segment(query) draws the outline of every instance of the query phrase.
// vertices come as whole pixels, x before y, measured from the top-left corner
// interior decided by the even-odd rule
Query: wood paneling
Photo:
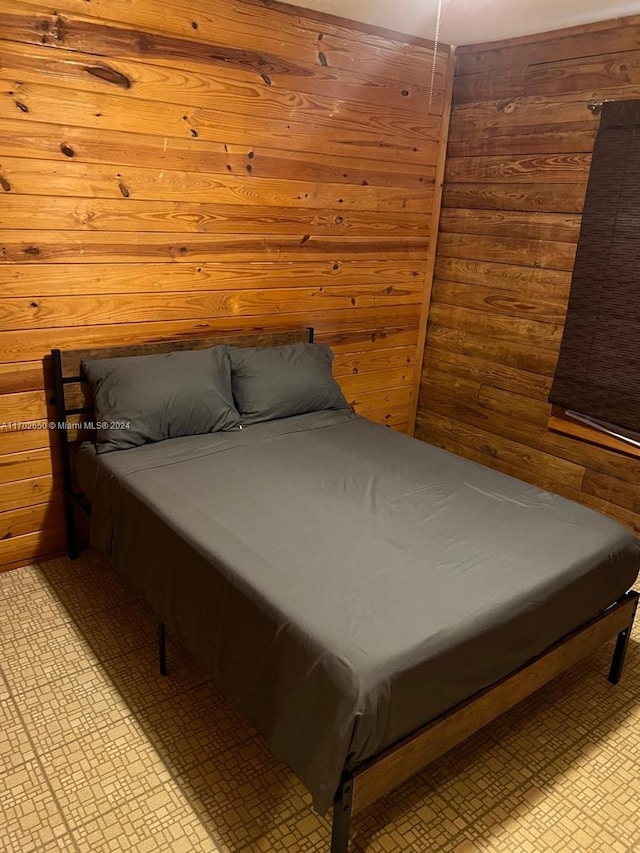
[[[146,101],[157,101],[164,105],[182,103],[186,106],[211,108],[252,118],[257,110],[269,117],[290,120],[292,93],[265,84],[260,78],[248,82],[230,77],[225,79],[223,69],[203,66],[197,71],[177,69],[124,60],[96,61],[95,55],[78,52],[53,52],[46,46],[31,46],[0,40],[4,62],[0,72],[0,79],[74,87],[79,91],[103,94],[106,90],[125,97],[133,89],[137,97]],[[418,111],[428,111],[428,94],[424,90],[410,100],[401,97],[397,87],[393,90],[381,83],[380,87],[367,86],[367,79],[355,77],[350,81],[337,79],[333,85],[326,79],[320,82],[315,94],[296,92],[296,121],[312,119],[320,126],[333,125],[332,115],[336,96],[343,102],[339,122],[341,127],[353,126],[358,127],[377,110],[379,123],[414,119]],[[6,36],[11,36],[10,22],[7,22]]]
[[[4,512],[0,512],[0,541],[30,533],[35,529],[51,529],[60,528],[63,522],[63,502],[59,499],[48,503],[43,503]]]
[[[596,131],[592,118],[563,125],[538,125],[527,127],[523,133],[519,128],[511,129],[507,127],[502,131],[498,131],[491,134],[450,141],[448,151],[450,157],[509,155],[542,154],[550,152],[588,153],[592,152]]]
[[[443,211],[440,218],[440,226],[443,232],[454,233],[500,236],[506,231],[514,237],[534,238],[538,240],[576,241],[580,226],[580,217],[576,215],[564,214],[531,212],[466,209],[449,208]]]
[[[422,274],[421,263],[401,260],[369,260],[336,261],[324,259],[315,262],[234,262],[182,263],[178,265],[161,263],[95,264],[80,266],[73,264],[21,264],[5,267],[2,289],[3,297],[105,294],[150,293],[224,289],[237,290],[280,287],[305,287],[321,281],[328,285],[356,286],[376,284],[382,288],[398,286],[419,281]]]
[[[640,532],[640,460],[548,429],[551,407],[547,402],[562,333],[592,149],[599,120],[586,106],[591,99],[640,97],[640,18],[634,18],[459,50],[446,175],[426,351],[421,374],[417,437],[585,504]]]
[[[374,80],[381,77],[406,86],[425,86],[424,68],[432,59],[432,44],[424,40],[374,32],[371,28],[312,14],[308,16],[296,9],[265,8],[263,2],[210,2],[206,0],[191,0],[181,6],[170,0],[131,4],[128,0],[93,0],[89,9],[85,0],[61,0],[54,12],[38,3],[24,3],[27,12],[39,10],[38,19],[23,21],[23,32],[35,31],[38,42],[85,50],[96,42],[96,29],[85,27],[87,22],[101,27],[109,41],[108,56],[119,55],[118,44],[132,40],[141,54],[154,60],[159,55],[171,64],[194,57],[214,68],[269,75],[270,81],[264,85],[282,85],[283,79],[311,76],[324,68],[359,73],[370,64],[374,65]]]
[[[337,215],[331,209],[307,211],[303,208],[243,207],[224,204],[191,202],[130,200],[124,210],[119,199],[85,199],[43,196],[39,207],[34,212],[32,199],[8,195],[3,200],[3,211],[13,228],[20,230],[30,229],[51,230],[56,229],[98,231],[147,231],[175,233],[209,233],[221,235],[262,234],[267,228],[271,234],[296,237],[301,240],[312,235],[368,236],[375,231],[380,237],[407,236],[419,237],[430,230],[430,217],[428,213],[407,213],[399,220],[394,211],[352,211]]]
[[[72,124],[81,127],[135,132],[142,127],[151,135],[214,141],[227,140],[227,144],[248,146],[291,147],[303,152],[314,153],[318,144],[308,132],[309,120],[272,118],[260,114],[258,103],[251,118],[240,113],[221,113],[211,107],[202,107],[143,100],[130,95],[136,114],[127,111],[121,95],[97,93],[37,83],[26,83],[16,86],[15,82],[0,79],[0,118],[14,118],[19,112],[25,116],[25,121],[46,122],[56,125]],[[384,155],[402,157],[414,163],[422,164],[432,159],[434,146],[439,137],[439,123],[436,116],[418,117],[412,122],[410,118],[381,115],[377,120],[372,114],[368,122],[337,121],[339,126],[332,131],[331,116],[320,115],[317,132],[323,136],[322,151],[340,156],[348,156],[354,152],[363,159],[382,159]],[[64,102],[64,110],[55,110],[55,103]],[[290,114],[297,117],[297,110],[292,106]]]
[[[505,155],[454,157],[448,159],[445,179],[452,183],[470,182],[485,183],[500,183],[523,182],[548,184],[553,183],[583,183],[585,177],[580,173],[589,172],[591,157],[587,154],[542,154],[538,155]]]
[[[428,188],[411,192],[401,189],[321,183],[305,183],[303,187],[298,180],[263,178],[246,175],[237,176],[207,172],[187,172],[130,167],[120,169],[72,162],[61,163],[20,158],[3,157],[0,163],[0,174],[5,192],[24,198],[39,195],[79,198],[90,186],[93,198],[108,199],[178,201],[187,199],[191,202],[239,207],[241,216],[244,207],[323,209],[339,210],[341,217],[353,211],[429,212],[433,195]],[[241,235],[244,231],[241,220],[234,232]]]
[[[53,9],[35,0],[19,0],[0,9],[0,231],[0,506],[0,569],[62,549],[57,436],[45,426],[52,415],[49,349],[127,344],[233,330],[315,326],[316,340],[335,347],[335,374],[357,411],[396,430],[408,431],[419,380],[421,306],[428,295],[433,261],[432,221],[437,220],[443,119],[451,76],[450,48],[440,47],[435,58],[431,42],[272,3],[249,0],[137,0],[64,0]],[[540,238],[552,243],[553,235],[541,223]]]
[[[582,213],[587,182],[583,184],[495,183],[453,183],[445,185],[442,204],[447,207],[487,210],[522,211],[553,213]]]
[[[0,481],[0,514],[15,509],[21,509],[49,501],[53,498],[58,498],[62,497],[62,491],[54,485],[52,475],[43,475],[17,481],[10,480],[6,482]]]
[[[360,185],[416,188],[423,184],[432,182],[435,169],[427,157],[424,165],[396,161],[391,165],[385,161],[360,158],[357,151],[350,151],[348,155],[340,158],[318,151],[308,152],[251,145],[232,145],[220,142],[208,142],[199,138],[196,146],[190,137],[186,139],[155,136],[149,133],[129,133],[113,130],[76,127],[67,124],[53,125],[37,122],[28,122],[7,118],[0,123],[0,155],[48,159],[63,163],[72,158],[84,163],[111,164],[118,166],[147,166],[152,162],[158,169],[165,166],[186,171],[214,171],[244,175],[249,174],[246,167],[251,165],[251,174],[258,177],[290,177],[293,173],[299,181],[324,181]]]
[[[91,296],[8,298],[0,301],[0,324],[4,330],[31,328],[49,328],[67,325],[70,315],[82,326],[169,319],[194,319],[212,317],[260,316],[277,312],[285,314],[303,310],[310,306],[319,313],[335,309],[356,310],[360,307],[374,307],[389,302],[395,306],[419,304],[421,300],[421,290],[418,283],[402,288],[381,288],[375,285],[325,287],[235,291],[231,290],[191,293],[172,293],[106,296]]]
[[[206,235],[165,234],[146,231],[101,233],[95,232],[8,230],[4,233],[0,253],[0,263],[72,263],[79,264],[175,262],[241,261],[250,262],[252,258],[271,259],[275,262],[288,261],[332,259],[334,263],[355,258],[370,260],[394,258],[408,258],[425,261],[428,256],[428,238],[418,237],[394,238],[369,237],[315,236],[306,233],[302,238],[273,235],[268,231],[264,234]]]
[[[614,52],[636,51],[640,37],[640,15],[579,26],[555,32],[549,32],[484,45],[466,46],[461,49],[458,70],[459,75],[474,74],[492,70],[511,70],[518,67],[528,68],[539,63],[571,60]]]

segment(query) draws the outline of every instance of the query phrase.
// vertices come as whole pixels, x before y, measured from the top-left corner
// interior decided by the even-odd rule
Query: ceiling
[[[638,0],[533,0],[442,0],[443,4],[441,21],[440,40],[445,43],[457,45],[478,43],[557,29],[639,13]],[[288,0],[291,4],[433,39],[435,33],[437,0]]]

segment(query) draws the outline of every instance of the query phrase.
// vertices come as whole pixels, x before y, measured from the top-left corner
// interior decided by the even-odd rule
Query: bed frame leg
[[[630,637],[631,631],[631,625],[618,634],[609,672],[608,679],[611,684],[617,685],[620,681],[624,665]]]
[[[347,853],[349,845],[349,834],[351,821],[352,801],[353,781],[350,775],[345,774],[340,784],[334,803],[333,810],[332,833],[331,846],[330,853]]]
[[[64,501],[65,507],[65,514],[67,541],[67,552],[70,560],[74,560],[78,558],[78,547],[76,526],[75,519],[75,509],[69,496],[65,495]]]
[[[161,622],[159,625],[159,665],[160,673],[163,677],[167,675],[166,654],[166,636],[165,625]]]
[[[617,685],[621,678],[627,652],[632,629],[638,604],[638,598],[636,595],[636,601],[630,624],[622,631],[618,634],[612,658],[608,679],[611,684]]]

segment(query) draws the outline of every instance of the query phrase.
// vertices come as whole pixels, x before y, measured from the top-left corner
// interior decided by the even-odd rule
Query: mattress
[[[241,431],[186,437],[97,456],[91,445],[82,446],[78,458],[78,479],[92,502],[91,539],[181,641],[201,667],[238,704],[266,738],[275,756],[287,763],[311,791],[316,809],[322,814],[330,807],[343,768],[356,766],[510,672],[612,604],[632,586],[638,574],[639,546],[632,534],[612,520],[568,500],[343,411],[315,413],[251,426]]]

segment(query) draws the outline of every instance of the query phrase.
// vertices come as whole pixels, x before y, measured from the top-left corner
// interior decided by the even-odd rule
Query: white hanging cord
[[[439,41],[441,19],[443,0],[438,0],[434,42],[434,48],[429,95],[428,105],[429,111],[431,110],[435,84],[435,78],[437,66],[437,53]]]

